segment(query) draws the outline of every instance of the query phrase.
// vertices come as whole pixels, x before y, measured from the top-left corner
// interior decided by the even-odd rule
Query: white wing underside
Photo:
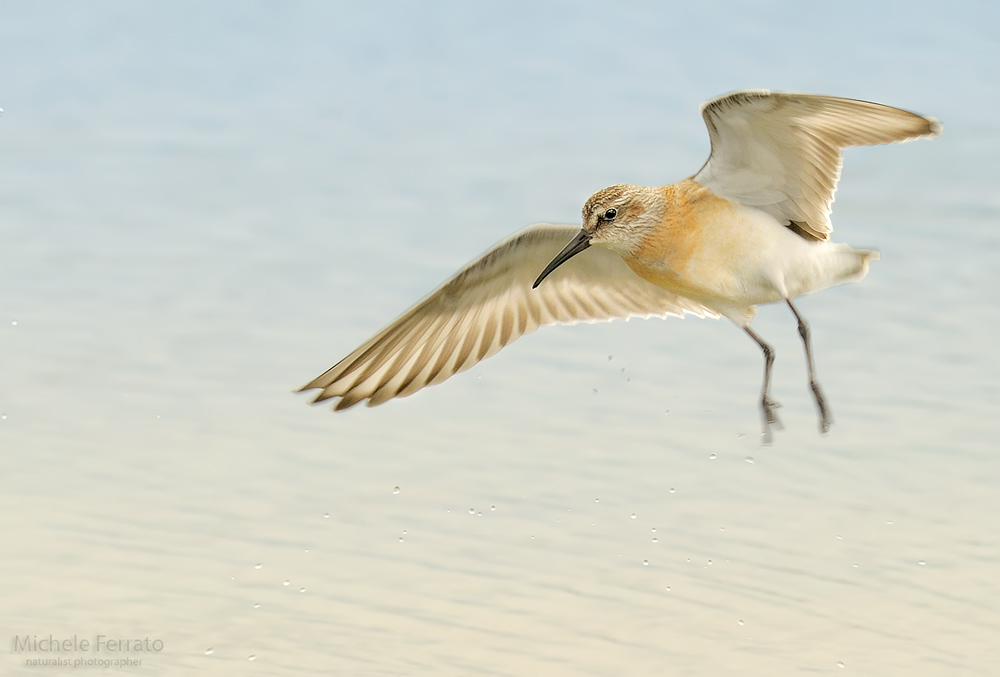
[[[701,110],[711,138],[710,158],[693,179],[722,197],[762,209],[782,222],[796,227],[811,239],[827,240],[832,230],[829,215],[842,165],[841,149],[846,147],[890,143],[940,134],[942,128],[937,120],[876,103],[817,95],[770,92],[766,90],[743,90],[703,103]]]
[[[541,224],[526,228],[495,246],[301,390],[321,389],[314,402],[341,397],[335,408],[340,410],[367,399],[370,407],[395,397],[405,397],[426,386],[436,384],[498,352],[503,347],[543,325],[603,321],[634,316],[646,317],[695,314],[701,317],[719,315],[700,304],[664,290],[636,276],[618,255],[602,247],[591,247],[559,267],[535,290],[530,286],[549,261],[579,232],[579,227]]]

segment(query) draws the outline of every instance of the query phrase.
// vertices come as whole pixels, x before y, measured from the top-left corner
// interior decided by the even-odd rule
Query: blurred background
[[[11,647],[1,658],[4,674],[38,674],[26,659],[98,655],[15,652],[13,636],[160,638],[163,651],[140,655],[142,674],[351,675],[870,674],[985,674],[1000,661],[1000,459],[998,455],[1000,140],[1000,8],[987,2],[736,3],[522,2],[486,3],[0,2],[0,628]],[[695,173],[710,151],[698,104],[748,86],[875,100],[940,118],[946,130],[939,140],[848,150],[833,217],[834,239],[883,253],[866,280],[799,300],[812,327],[818,374],[836,419],[830,435],[820,436],[794,319],[785,307],[763,307],[754,327],[777,350],[774,391],[786,429],[769,448],[759,445],[760,350],[729,322],[689,318],[544,328],[463,374],[405,400],[334,414],[293,393],[494,242],[535,221],[575,224],[587,196],[611,183],[667,184]]]

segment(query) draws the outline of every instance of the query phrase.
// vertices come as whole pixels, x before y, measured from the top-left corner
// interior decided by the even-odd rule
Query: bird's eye
[[[618,211],[614,208],[610,208],[605,212],[603,217],[605,221],[610,221],[616,218]]]

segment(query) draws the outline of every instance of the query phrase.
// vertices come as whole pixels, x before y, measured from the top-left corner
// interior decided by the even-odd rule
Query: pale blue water
[[[128,670],[143,674],[783,674],[805,672],[859,674],[987,674],[1000,659],[998,384],[1000,169],[1000,46],[992,4],[842,3],[832,9],[779,2],[678,7],[592,3],[416,4],[3,4],[0,11],[0,412],[0,631],[9,641],[4,674],[38,674],[29,659],[120,657],[124,654],[18,652],[14,635],[158,637],[165,646]],[[687,319],[542,329],[457,378],[405,400],[335,415],[292,393],[493,242],[534,221],[575,222],[588,195],[612,183],[666,184],[695,172],[709,151],[698,103],[742,86],[808,91],[875,100],[937,116],[946,127],[940,140],[848,151],[834,213],[835,239],[883,252],[866,281],[801,299],[836,424],[826,438],[818,434],[798,337],[787,309],[764,307],[754,327],[778,349],[774,391],[786,429],[768,449],[757,444],[760,353],[742,333],[724,322]]]

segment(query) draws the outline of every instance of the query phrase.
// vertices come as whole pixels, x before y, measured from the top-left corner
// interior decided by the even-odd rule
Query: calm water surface
[[[0,589],[3,674],[76,674],[27,664],[32,658],[121,658],[124,654],[17,652],[14,635],[149,638],[164,642],[130,673],[239,675],[986,674],[1000,662],[1000,455],[997,448],[1000,219],[1000,49],[993,6],[844,3],[822,11],[776,2],[679,9],[598,4],[394,5],[50,3],[0,6]],[[834,217],[836,239],[883,252],[867,280],[802,299],[836,425],[820,437],[794,321],[785,308],[763,308],[755,327],[778,351],[774,388],[786,429],[770,448],[758,445],[759,349],[727,322],[671,319],[544,329],[445,384],[384,406],[334,415],[292,393],[489,245],[533,221],[576,223],[585,198],[612,183],[661,184],[692,174],[709,151],[697,104],[722,92],[748,86],[820,92],[881,101],[940,117],[946,133],[936,141],[848,151]]]

